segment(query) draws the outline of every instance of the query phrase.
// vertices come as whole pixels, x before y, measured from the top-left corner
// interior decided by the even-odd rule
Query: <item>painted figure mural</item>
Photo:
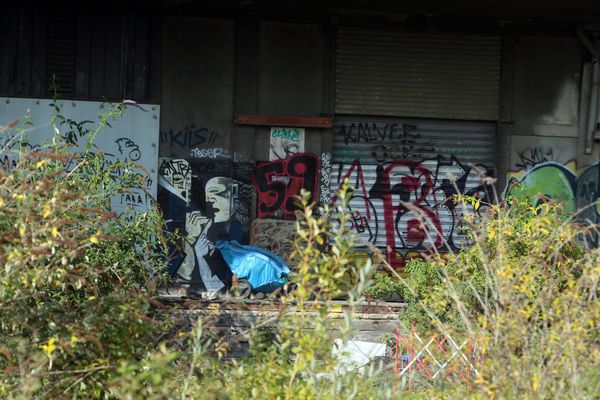
[[[224,177],[215,177],[208,180],[205,187],[206,205],[205,212],[195,211],[188,213],[186,217],[186,229],[189,241],[186,242],[185,257],[177,271],[178,276],[187,281],[194,281],[194,273],[198,274],[206,290],[210,292],[216,292],[226,287],[230,280],[230,274],[228,268],[223,264],[222,259],[215,251],[215,243],[221,236],[225,236],[228,232],[228,224],[231,214],[231,179]]]
[[[163,159],[160,165],[160,182],[159,200],[167,219],[168,227],[172,230],[178,230],[185,235],[185,241],[175,254],[171,263],[173,272],[181,281],[188,282],[208,292],[216,292],[227,288],[231,281],[231,272],[215,246],[216,240],[236,240],[242,242],[247,241],[250,218],[249,213],[251,201],[251,186],[218,173],[231,171],[230,163],[224,163],[217,168],[217,176],[204,173],[196,160],[174,159]]]

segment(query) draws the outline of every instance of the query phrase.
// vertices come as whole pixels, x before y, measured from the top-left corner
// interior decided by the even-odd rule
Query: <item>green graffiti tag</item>
[[[508,199],[511,195],[521,195],[531,199],[532,206],[536,206],[546,201],[551,200],[564,204],[564,213],[574,214],[576,220],[585,225],[598,225],[600,221],[600,165],[596,164],[589,167],[582,172],[578,176],[568,168],[561,164],[554,162],[547,162],[537,165],[526,172],[524,176],[519,179],[511,177],[504,192],[504,198]],[[600,237],[595,230],[589,233],[588,243],[596,246],[600,245]]]
[[[533,207],[549,199],[565,204],[565,212],[572,213],[576,211],[576,202],[575,198],[576,188],[576,177],[574,173],[563,165],[555,162],[547,162],[536,166],[528,171],[520,180],[514,177],[510,178],[504,193],[505,199],[513,195],[520,195],[531,199]]]

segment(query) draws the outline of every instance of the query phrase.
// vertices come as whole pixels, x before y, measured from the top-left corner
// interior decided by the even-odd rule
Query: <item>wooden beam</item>
[[[234,115],[234,124],[239,125],[270,126],[304,127],[305,128],[328,128],[332,127],[332,118],[324,117],[310,117],[288,116],[278,116],[256,115]]]

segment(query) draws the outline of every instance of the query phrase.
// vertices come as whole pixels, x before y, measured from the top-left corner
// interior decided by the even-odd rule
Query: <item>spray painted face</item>
[[[207,214],[214,214],[214,223],[226,222],[231,218],[231,186],[232,182],[231,178],[225,177],[213,177],[206,183],[205,190],[207,206]]]

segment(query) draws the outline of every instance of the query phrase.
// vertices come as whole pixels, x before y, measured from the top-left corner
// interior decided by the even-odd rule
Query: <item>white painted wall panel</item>
[[[156,198],[157,186],[159,124],[160,109],[159,105],[128,105],[124,115],[109,121],[110,125],[101,130],[96,137],[92,151],[101,151],[107,155],[109,159],[135,162],[140,166],[139,173],[143,175],[147,185],[147,195],[142,189],[134,189],[131,194],[123,194],[113,199],[112,204],[113,210],[119,213],[131,208],[137,212],[144,212],[151,204],[149,195]],[[19,120],[18,124],[7,131],[0,133],[0,149],[17,134],[19,128],[24,128],[27,141],[32,145],[40,145],[51,140],[54,134],[52,123],[55,109],[50,105],[54,100],[42,99],[32,99],[0,97],[0,125],[5,125],[12,120]],[[92,121],[85,127],[90,128],[97,127],[99,118],[108,108],[108,103],[84,101],[62,101],[57,101],[61,116],[76,121]],[[8,170],[18,155],[7,149],[0,154],[0,168]],[[65,124],[56,126],[62,135],[71,129]],[[77,152],[85,149],[88,140],[79,140]]]

